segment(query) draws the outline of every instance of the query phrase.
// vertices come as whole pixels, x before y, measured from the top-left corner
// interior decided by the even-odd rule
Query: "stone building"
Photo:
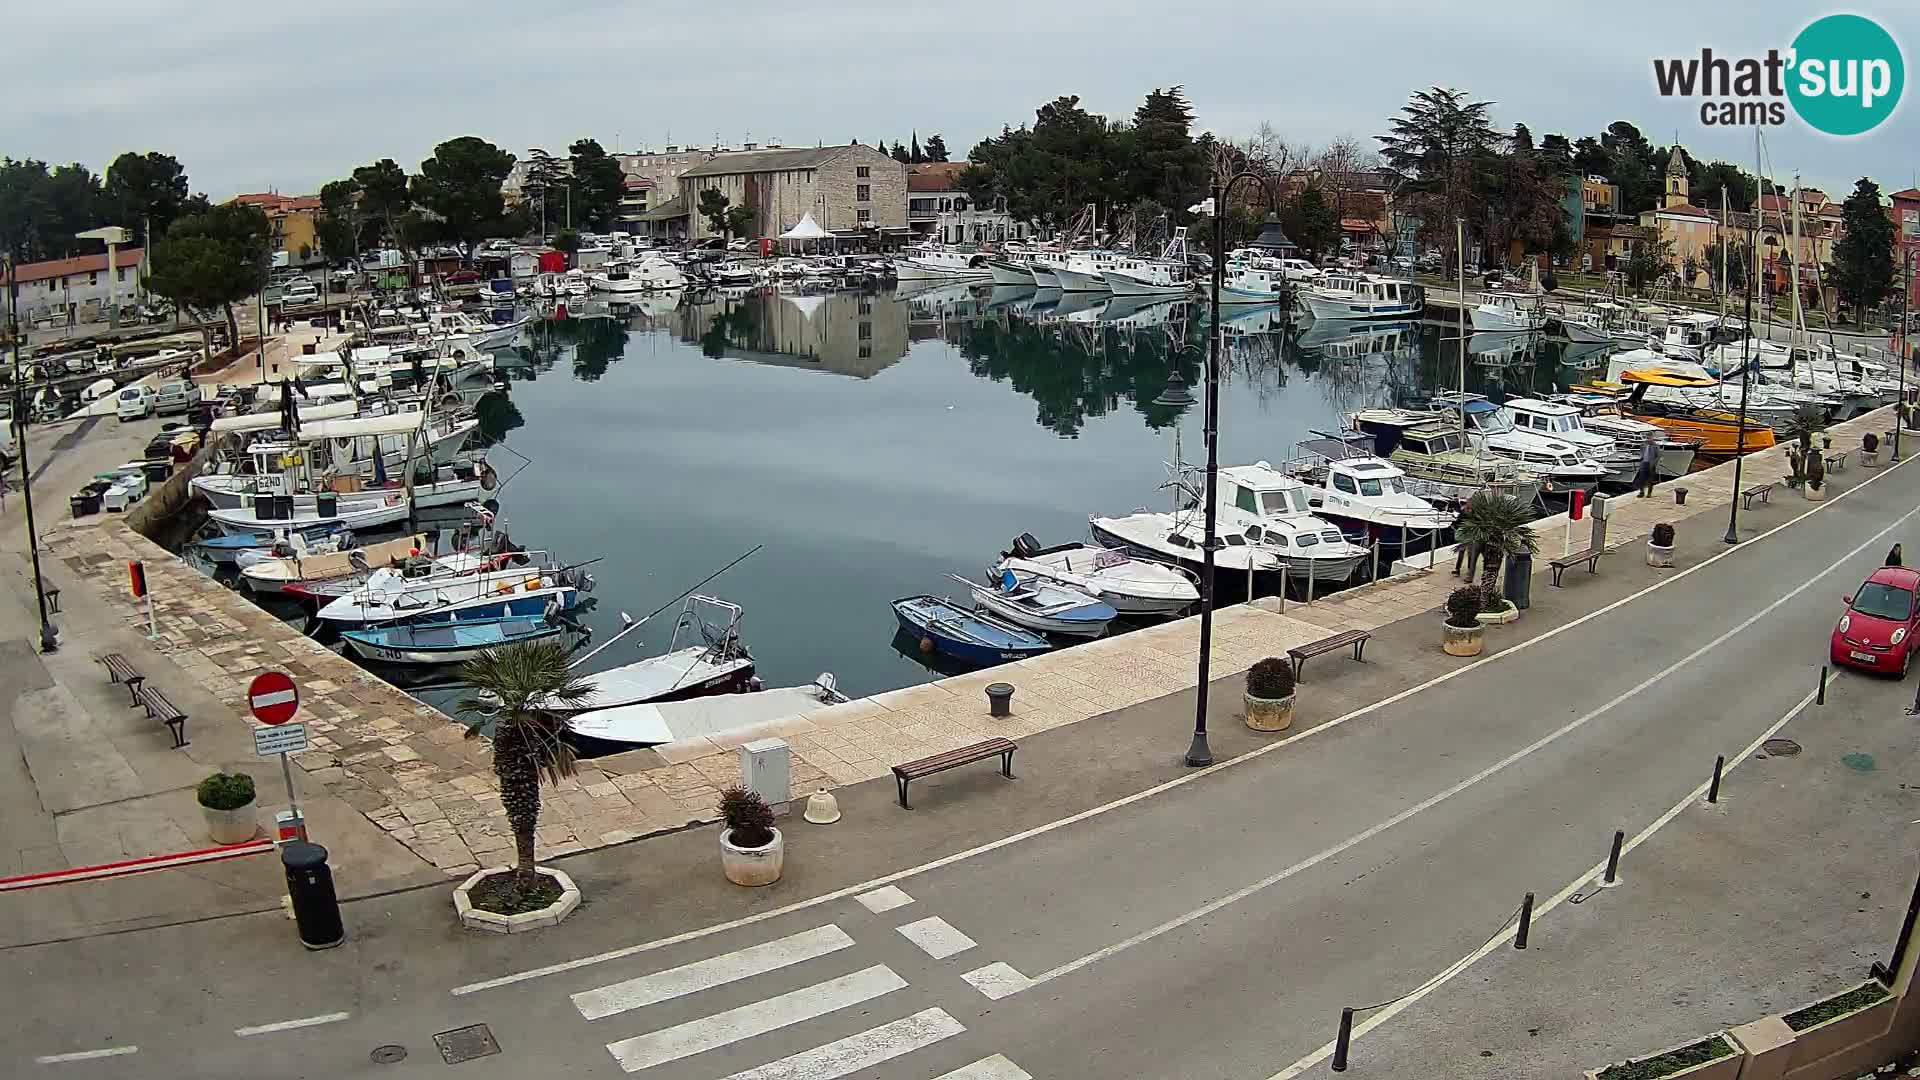
[[[869,147],[855,144],[812,148],[742,151],[717,155],[679,174],[679,194],[689,209],[689,237],[697,242],[717,235],[700,210],[701,194],[710,190],[721,192],[733,207],[746,206],[755,210],[749,233],[757,237],[778,236],[808,214],[825,230],[850,236],[903,237],[907,235],[907,166]]]
[[[1014,221],[1007,211],[1004,197],[995,197],[985,204],[979,203],[957,184],[958,177],[969,165],[965,162],[916,164],[908,167],[908,224],[917,238],[948,244],[996,244],[1027,239],[1031,230],[1028,223]]]

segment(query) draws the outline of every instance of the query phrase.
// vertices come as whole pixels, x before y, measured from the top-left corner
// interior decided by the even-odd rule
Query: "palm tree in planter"
[[[1529,525],[1532,515],[1528,505],[1512,497],[1484,490],[1472,496],[1461,510],[1454,527],[1457,542],[1476,545],[1481,553],[1483,564],[1480,592],[1488,613],[1505,612],[1511,607],[1501,596],[1498,586],[1499,568],[1507,555],[1532,554],[1538,550],[1538,542]]]
[[[1244,702],[1245,706],[1244,721],[1249,728],[1259,731],[1276,732],[1286,730],[1291,725],[1295,691],[1295,679],[1291,659],[1269,657],[1256,662],[1247,673]]]
[[[470,725],[466,737],[492,736],[492,765],[500,786],[502,804],[515,841],[516,865],[507,873],[495,874],[475,883],[470,897],[475,906],[504,915],[542,908],[556,900],[564,887],[553,875],[535,866],[535,835],[541,807],[541,780],[557,783],[575,773],[575,753],[563,737],[568,721],[552,709],[577,704],[592,694],[590,683],[570,669],[568,649],[552,640],[510,645],[488,651],[464,664],[461,675],[475,693],[459,702],[462,712],[478,715],[493,712],[490,733],[483,722]]]

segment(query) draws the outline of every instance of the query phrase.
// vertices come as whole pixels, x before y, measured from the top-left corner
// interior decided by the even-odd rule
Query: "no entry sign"
[[[252,715],[265,725],[277,725],[287,722],[296,714],[299,702],[297,690],[290,676],[283,673],[270,671],[257,676],[250,684],[248,694]]]

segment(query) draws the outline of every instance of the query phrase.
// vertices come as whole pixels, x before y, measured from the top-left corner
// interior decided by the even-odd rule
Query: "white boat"
[[[240,569],[241,584],[255,593],[280,593],[290,585],[334,580],[389,565],[407,557],[410,551],[425,550],[427,538],[425,533],[406,536],[376,544],[360,546],[351,543],[328,552],[319,549],[323,544],[307,543],[297,531],[284,540],[276,539],[274,549],[258,549],[241,553],[256,556]]]
[[[1522,304],[1524,298],[1510,293],[1490,292],[1482,295],[1480,303],[1471,311],[1471,326],[1477,332],[1529,332],[1541,329],[1546,322],[1546,314],[1537,303]]]
[[[480,349],[494,349],[510,347],[531,320],[531,316],[521,316],[508,323],[496,324],[483,321],[461,311],[437,311],[429,314],[429,326],[435,335],[465,338],[473,347]]]
[[[1609,344],[1617,340],[1615,333],[1620,324],[1621,306],[1608,301],[1599,301],[1580,311],[1562,312],[1557,319],[1568,342],[1578,345]]]
[[[1219,299],[1221,304],[1274,303],[1284,298],[1289,288],[1288,279],[1284,271],[1278,268],[1264,268],[1254,265],[1241,263],[1228,265],[1223,272],[1223,283]]]
[[[1057,255],[1035,255],[1028,260],[1028,267],[1033,277],[1035,286],[1040,289],[1060,290],[1060,283],[1056,268]]]
[[[360,588],[338,597],[318,609],[319,619],[342,624],[370,624],[412,619],[439,621],[461,618],[500,618],[516,615],[538,615],[547,610],[548,600],[557,601],[562,610],[572,608],[581,589],[591,590],[591,576],[572,570],[543,569],[537,566],[510,566],[476,573],[450,574],[436,572],[425,578],[408,577],[403,569],[385,568],[376,570]]]
[[[1649,348],[1666,356],[1695,361],[1703,360],[1706,347],[1714,343],[1712,330],[1719,322],[1718,316],[1702,313],[1672,316],[1648,341]]]
[[[988,268],[995,286],[1035,287],[1037,283],[1031,263],[1025,258],[1010,256],[988,260]]]
[[[243,576],[249,570],[269,562],[284,562],[342,553],[358,547],[358,540],[350,531],[343,530],[310,539],[304,534],[296,531],[279,536],[271,547],[241,549],[235,553],[234,563]]]
[[[1327,519],[1389,546],[1436,539],[1439,533],[1452,527],[1456,515],[1409,491],[1408,478],[1402,469],[1382,458],[1353,451],[1334,438],[1305,441],[1296,448],[1298,455],[1285,470],[1305,485],[1309,507]]]
[[[968,247],[950,248],[933,244],[926,244],[906,249],[895,261],[896,280],[903,281],[951,280],[978,280],[993,277],[986,254]]]
[[[1218,477],[1219,519],[1237,527],[1251,543],[1261,543],[1287,566],[1293,577],[1323,582],[1349,582],[1370,554],[1368,548],[1352,543],[1338,526],[1312,513],[1306,486],[1263,461],[1252,465],[1221,468]],[[1188,490],[1203,494],[1201,473],[1190,465],[1182,474]]]
[[[1569,444],[1583,457],[1596,461],[1607,471],[1605,481],[1622,485],[1633,484],[1639,471],[1645,439],[1629,443],[1610,435],[1587,430],[1582,411],[1567,403],[1527,398],[1513,398],[1501,405],[1501,413],[1516,430],[1527,431]]]
[[[1062,292],[1105,292],[1110,288],[1104,277],[1105,272],[1129,257],[1117,252],[1099,249],[1069,251],[1063,259],[1054,264],[1053,270]]]
[[[804,686],[771,688],[677,700],[641,703],[578,713],[568,719],[567,735],[590,752],[608,752],[720,736],[740,736],[763,725],[816,712],[847,701],[831,673],[822,673],[814,683]]]
[[[1666,429],[1625,415],[1620,409],[1618,398],[1611,394],[1574,391],[1552,398],[1580,410],[1582,424],[1585,430],[1612,438],[1621,452],[1633,454],[1637,458],[1645,444],[1650,441],[1658,446],[1656,470],[1662,478],[1678,478],[1689,474],[1699,448],[1698,443],[1673,438]]]
[[[1194,605],[1200,596],[1192,574],[1164,563],[1136,558],[1121,550],[1075,543],[1043,548],[1031,534],[1022,533],[994,569],[1010,569],[1026,578],[1047,578],[1075,588],[1104,601],[1122,615],[1172,615]]]
[[[1435,396],[1433,403],[1452,419],[1464,413],[1469,442],[1486,456],[1504,458],[1550,482],[1549,490],[1563,494],[1576,490],[1592,492],[1609,471],[1590,457],[1583,457],[1581,449],[1569,442],[1527,429],[1518,428],[1502,410],[1482,395],[1450,392]]]
[[[1424,289],[1413,282],[1358,272],[1343,271],[1325,274],[1302,292],[1302,298],[1317,319],[1418,318],[1424,310]]]
[[[1204,520],[1199,509],[1188,509],[1175,514],[1141,510],[1129,515],[1114,517],[1093,516],[1088,520],[1094,538],[1104,545],[1137,554],[1151,560],[1165,562],[1198,572],[1203,561]],[[1285,565],[1278,553],[1247,537],[1245,525],[1220,521],[1216,523],[1217,546],[1214,552],[1216,579],[1243,580],[1251,573],[1268,586]]]
[[[1193,279],[1187,260],[1185,239],[1186,229],[1182,227],[1176,229],[1158,259],[1122,258],[1114,261],[1103,273],[1105,283],[1116,296],[1157,296],[1184,295],[1192,289]]]
[[[588,275],[592,290],[617,294],[651,292],[685,288],[688,282],[679,267],[655,255],[648,255],[626,262],[611,262],[604,265],[599,272]]]
[[[979,608],[1016,625],[1046,633],[1077,637],[1099,637],[1118,613],[1112,606],[1085,592],[1046,577],[1030,576],[1024,578],[1012,569],[1002,569],[992,573],[994,584],[985,584],[954,575],[953,579],[970,588],[973,599]]]
[[[256,505],[234,509],[210,511],[209,517],[223,533],[230,535],[245,533],[269,533],[281,529],[297,531],[332,525],[358,532],[370,532],[404,521],[409,515],[409,508],[402,494],[393,493],[360,503],[341,501],[331,514],[320,512],[325,506],[309,512],[294,512],[286,516],[275,516],[277,512],[267,505],[270,500],[263,498],[256,501]]]
[[[573,714],[653,702],[739,692],[748,689],[754,673],[754,659],[739,636],[740,607],[715,598],[698,594],[688,597],[665,653],[584,676],[590,692],[576,702],[550,702],[549,707],[557,713]],[[622,634],[642,624],[630,622]],[[700,643],[682,645],[682,638]],[[601,647],[612,645],[619,635]]]

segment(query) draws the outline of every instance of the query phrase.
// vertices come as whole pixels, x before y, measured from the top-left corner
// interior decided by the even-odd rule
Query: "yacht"
[[[949,248],[932,243],[906,249],[895,263],[896,280],[903,281],[975,280],[992,278],[992,272],[985,254],[970,248]]]
[[[1505,458],[1543,477],[1548,494],[1564,495],[1576,490],[1592,492],[1609,471],[1589,456],[1583,456],[1583,448],[1565,440],[1515,426],[1513,419],[1482,395],[1450,392],[1435,396],[1433,405],[1450,413],[1456,411],[1465,417],[1469,441],[1484,454]]]
[[[1547,316],[1537,303],[1523,306],[1523,297],[1511,293],[1489,292],[1483,294],[1480,302],[1471,312],[1471,326],[1475,332],[1528,332],[1542,329]]]
[[[1307,487],[1298,480],[1262,461],[1251,465],[1220,468],[1218,483],[1220,521],[1239,530],[1250,542],[1265,545],[1288,569],[1292,576],[1320,582],[1350,582],[1369,555],[1369,548],[1351,542],[1339,527],[1312,512]],[[1189,484],[1197,479],[1197,470],[1186,473]]]
[[[1402,550],[1416,544],[1439,546],[1441,534],[1452,527],[1456,515],[1413,493],[1406,473],[1390,461],[1357,451],[1337,439],[1307,440],[1296,447],[1296,458],[1288,463],[1287,472],[1306,486],[1308,506],[1352,535]]]
[[[1424,289],[1412,282],[1352,271],[1325,274],[1303,292],[1303,300],[1317,319],[1419,318],[1424,309]]]
[[[1514,398],[1501,405],[1500,412],[1513,427],[1570,444],[1587,458],[1597,461],[1607,470],[1606,482],[1623,485],[1631,485],[1638,475],[1643,449],[1649,438],[1625,439],[1586,429],[1583,412],[1571,404],[1530,398]]]

